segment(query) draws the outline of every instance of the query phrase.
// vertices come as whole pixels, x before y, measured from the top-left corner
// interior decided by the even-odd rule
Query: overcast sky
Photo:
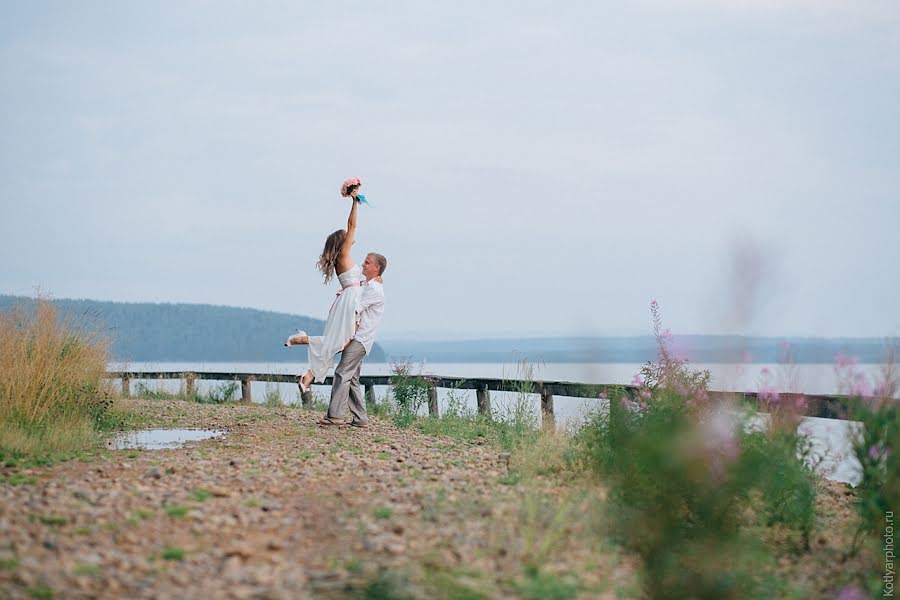
[[[355,259],[373,249],[387,255],[385,339],[533,335],[637,334],[649,332],[648,302],[658,298],[666,325],[678,333],[737,333],[779,335],[884,335],[900,333],[900,243],[900,4],[894,0],[646,0],[635,2],[210,2],[2,2],[0,10],[0,293],[31,294],[37,286],[56,297],[133,301],[194,302],[253,307],[324,318],[334,294],[314,268],[326,234],[345,225],[349,204],[337,193],[344,178],[360,176],[374,208],[361,208]]]

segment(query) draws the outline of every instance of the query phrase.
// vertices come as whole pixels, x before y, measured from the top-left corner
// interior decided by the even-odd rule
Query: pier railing
[[[483,378],[463,378],[422,375],[428,383],[428,410],[430,415],[439,416],[437,389],[442,388],[460,390],[475,390],[477,409],[480,414],[491,416],[491,392],[531,393],[540,396],[542,420],[545,426],[555,423],[554,410],[554,396],[596,399],[615,390],[623,390],[634,399],[641,389],[633,385],[607,384],[589,384],[573,382]],[[280,383],[297,383],[297,376],[285,374],[233,372],[133,371],[116,371],[107,373],[107,378],[121,380],[123,397],[129,397],[132,380],[183,380],[186,394],[193,395],[197,380],[232,381],[241,383],[241,402],[252,403],[251,382]],[[800,413],[806,416],[844,420],[849,419],[857,399],[846,396],[784,393],[779,396],[781,401],[800,407]],[[732,401],[753,406],[765,412],[769,406],[754,392],[709,391],[711,401]],[[375,386],[390,386],[396,382],[396,377],[390,375],[360,376],[360,384],[364,387],[366,402],[375,402]],[[312,391],[300,395],[303,405],[313,404]],[[322,385],[331,386],[333,378],[329,376]]]

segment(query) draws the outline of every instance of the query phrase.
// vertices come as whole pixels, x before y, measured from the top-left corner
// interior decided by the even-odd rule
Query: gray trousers
[[[360,375],[362,363],[366,355],[365,346],[353,339],[342,351],[341,359],[334,372],[333,383],[331,391],[331,398],[327,414],[328,418],[343,419],[348,405],[354,422],[363,423],[368,423],[368,419],[365,404],[360,386]]]

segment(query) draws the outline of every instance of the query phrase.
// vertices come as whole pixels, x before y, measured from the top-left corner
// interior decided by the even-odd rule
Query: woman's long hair
[[[341,229],[330,234],[326,240],[324,248],[316,266],[324,274],[324,284],[328,283],[336,273],[336,263],[341,251],[346,234],[345,230]]]

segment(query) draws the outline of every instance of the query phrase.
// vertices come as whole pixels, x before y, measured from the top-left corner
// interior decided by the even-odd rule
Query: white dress
[[[329,370],[333,367],[335,354],[341,351],[355,334],[358,315],[358,307],[362,289],[361,285],[362,275],[360,267],[355,264],[349,269],[338,276],[341,288],[329,311],[323,334],[319,336],[310,336],[308,345],[309,367],[318,383],[324,382]]]

